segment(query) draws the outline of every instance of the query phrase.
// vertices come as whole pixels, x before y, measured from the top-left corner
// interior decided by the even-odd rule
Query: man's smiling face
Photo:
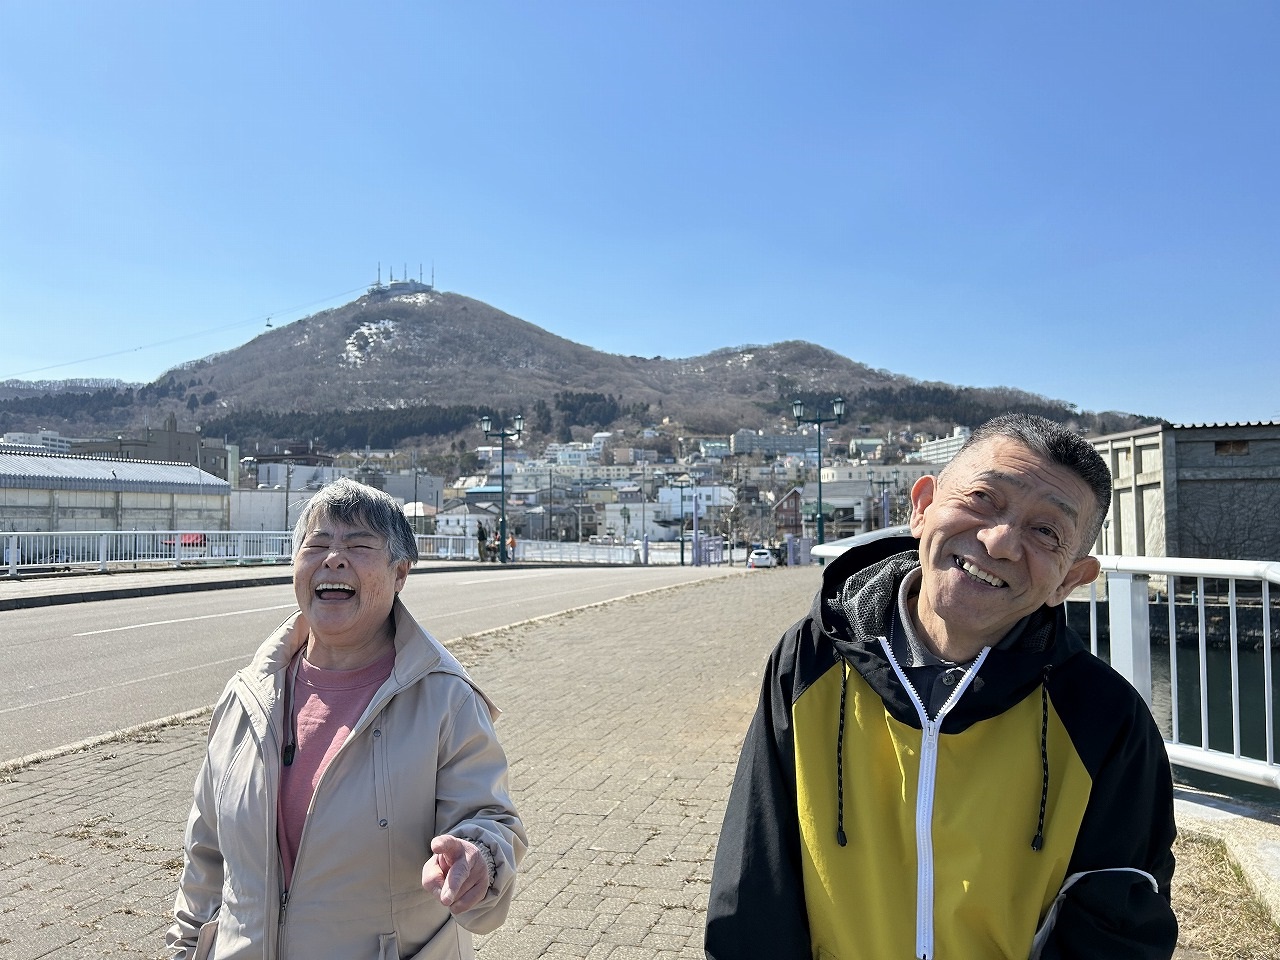
[[[1092,581],[1098,574],[1098,562],[1091,557],[1077,558],[1097,507],[1090,486],[1071,470],[1051,462],[1016,440],[999,435],[966,450],[936,478],[924,477],[913,486],[911,532],[919,539],[923,576],[915,610],[915,625],[928,645],[945,660],[970,660],[982,647],[996,644],[1018,621],[1044,604],[1057,605],[1078,585]]]

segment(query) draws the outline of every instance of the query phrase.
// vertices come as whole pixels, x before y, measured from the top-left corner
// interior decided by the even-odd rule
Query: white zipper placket
[[[916,924],[916,960],[932,960],[934,935],[934,862],[932,838],[932,820],[935,795],[937,755],[940,725],[967,688],[991,649],[984,647],[943,705],[935,719],[930,719],[917,692],[894,655],[888,638],[881,638],[881,646],[896,675],[909,695],[921,722],[922,734],[916,806],[917,881]]]

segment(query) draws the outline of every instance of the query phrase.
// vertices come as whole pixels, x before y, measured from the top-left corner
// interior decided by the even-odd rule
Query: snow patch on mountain
[[[347,338],[340,363],[352,367],[362,366],[370,359],[372,351],[380,344],[389,342],[395,337],[398,327],[397,321],[390,319],[383,319],[375,321],[365,321]]]

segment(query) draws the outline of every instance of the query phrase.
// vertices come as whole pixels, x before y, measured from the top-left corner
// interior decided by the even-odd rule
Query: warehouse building
[[[0,449],[0,532],[44,532],[190,529],[212,531],[229,529],[230,485],[228,481],[188,464],[52,454],[36,452],[16,452]]]
[[[1259,560],[1272,560],[1280,550],[1280,422],[1160,425],[1089,439],[1111,468],[1113,479],[1113,503],[1096,545],[1097,552],[1105,554]]]

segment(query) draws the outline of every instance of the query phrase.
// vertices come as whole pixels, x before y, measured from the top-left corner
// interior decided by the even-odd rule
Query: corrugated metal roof
[[[1199,423],[1189,423],[1173,424],[1174,429],[1199,428],[1257,427],[1263,427],[1280,426],[1280,421],[1269,420],[1267,421],[1227,422]]]
[[[222,494],[230,494],[230,483],[190,464],[49,454],[0,452],[0,487],[26,489],[55,489]]]

